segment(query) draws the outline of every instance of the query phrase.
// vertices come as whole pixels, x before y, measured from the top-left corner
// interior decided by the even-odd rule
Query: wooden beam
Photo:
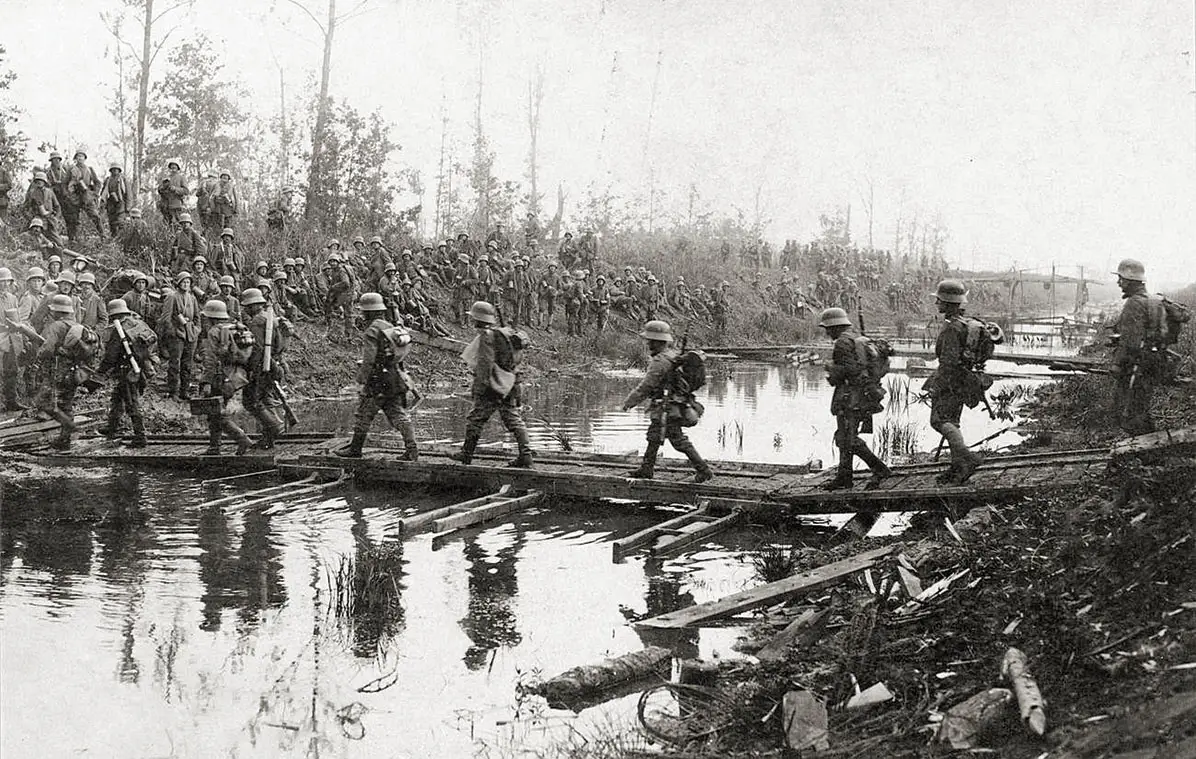
[[[488,495],[413,515],[399,520],[398,529],[400,535],[406,535],[433,523],[437,520],[465,511],[493,503],[497,500],[506,499],[510,490],[510,486],[503,486],[499,491]]]
[[[1196,426],[1175,430],[1165,430],[1133,437],[1113,444],[1111,453],[1113,458],[1120,458],[1125,456],[1134,455],[1174,446],[1196,444]]]
[[[671,529],[679,525],[687,524],[708,514],[708,508],[704,506],[693,511],[679,515],[623,538],[612,541],[612,560],[617,563],[621,561],[629,552],[650,544],[664,534],[666,530]]]
[[[837,583],[855,573],[873,567],[899,550],[900,543],[864,552],[843,560],[794,575],[786,579],[736,593],[718,600],[697,605],[660,615],[635,623],[636,627],[662,628],[673,629],[699,625],[703,622],[729,616],[751,609],[795,598]]]
[[[463,528],[486,522],[515,511],[530,507],[542,499],[543,493],[533,491],[522,496],[499,500],[487,505],[483,505],[468,511],[438,519],[432,523],[432,532],[441,533]]]
[[[827,608],[822,610],[810,609],[803,612],[772,638],[756,653],[756,658],[763,662],[774,662],[783,659],[789,647],[800,637],[807,639],[811,637],[809,633],[819,634],[825,628],[831,609]]]
[[[741,512],[736,512],[708,522],[704,525],[691,530],[686,528],[678,534],[662,536],[651,550],[652,555],[663,557],[673,555],[689,547],[730,528],[740,523],[746,516]]]

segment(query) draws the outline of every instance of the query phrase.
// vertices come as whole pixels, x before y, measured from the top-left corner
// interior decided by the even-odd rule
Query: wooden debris
[[[898,616],[910,614],[920,611],[935,599],[946,592],[953,583],[970,573],[970,569],[966,568],[934,583],[919,595],[894,611],[894,615]]]
[[[469,510],[443,517],[432,522],[432,531],[438,533],[447,532],[483,523],[513,512],[535,505],[543,498],[543,494],[537,491],[532,491],[521,496],[509,498],[497,498],[491,503],[477,506]]]
[[[1004,688],[993,688],[978,693],[948,710],[939,726],[936,737],[939,741],[948,743],[953,749],[968,749],[976,747],[978,739],[1001,718],[1007,706],[1013,699],[1012,691]]]
[[[672,680],[679,684],[707,686],[714,686],[718,678],[718,664],[713,662],[705,662],[694,659],[677,659],[675,663]]]
[[[835,584],[856,573],[872,567],[901,549],[900,543],[864,552],[846,559],[803,572],[773,583],[769,583],[710,602],[700,604],[636,622],[635,627],[676,628],[699,625],[704,622],[729,616],[751,609],[799,597]]]
[[[847,700],[844,708],[849,709],[862,708],[891,700],[895,697],[883,682],[879,682],[857,693]]]
[[[599,664],[579,666],[529,688],[526,692],[543,696],[553,708],[561,706],[566,708],[601,691],[620,684],[651,677],[664,675],[671,665],[672,655],[670,649],[654,646],[606,660]]]
[[[924,591],[919,577],[912,571],[899,563],[897,567],[898,580],[902,588],[911,599],[919,598]]]
[[[812,748],[816,751],[823,751],[829,749],[828,715],[826,705],[808,690],[788,691],[783,698],[782,707],[786,744],[789,748],[799,751]]]
[[[1182,445],[1196,445],[1196,427],[1190,427],[1177,430],[1164,430],[1134,437],[1121,441],[1113,445],[1111,454],[1114,459],[1155,451],[1159,449]]]
[[[809,645],[821,635],[826,628],[831,608],[820,610],[808,610],[802,613],[766,643],[756,654],[757,659],[763,662],[772,662],[781,660],[792,645]]]
[[[1019,649],[1011,648],[1006,652],[1001,668],[1002,674],[1011,684],[1016,697],[1023,722],[1035,735],[1044,735],[1046,728],[1045,704],[1038,687],[1030,672],[1026,657]]]

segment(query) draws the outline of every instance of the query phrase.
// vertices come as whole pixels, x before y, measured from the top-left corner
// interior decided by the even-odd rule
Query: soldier
[[[534,302],[535,296],[535,286],[532,276],[528,270],[529,260],[526,256],[516,260],[512,277],[515,306],[513,326],[533,324],[535,320]]]
[[[31,217],[30,229],[43,231],[48,236],[54,232],[54,220],[61,210],[61,206],[56,193],[49,185],[47,172],[36,171],[33,181],[27,192],[23,207],[27,215]]]
[[[555,262],[549,262],[545,272],[539,279],[538,288],[540,319],[540,323],[548,332],[552,331],[557,296],[563,290],[563,282]]]
[[[98,235],[103,238],[104,232],[96,207],[96,200],[101,189],[101,183],[95,171],[86,164],[87,154],[81,150],[74,155],[74,163],[68,168],[67,200],[62,202],[62,206],[68,234],[68,239],[73,242],[77,240],[77,236],[80,210],[87,215],[95,225]]]
[[[457,257],[457,262],[453,277],[453,291],[454,313],[462,327],[469,325],[469,310],[471,302],[477,298],[478,276],[477,270],[471,263],[469,255],[461,252]]]
[[[245,253],[235,241],[235,233],[232,228],[224,227],[221,232],[219,244],[212,250],[214,270],[221,276],[231,276],[237,284],[240,280],[245,263]]]
[[[283,187],[279,195],[270,205],[267,212],[267,222],[268,228],[281,235],[289,225],[292,209],[294,189],[290,187]]]
[[[348,458],[359,458],[371,424],[378,412],[382,411],[391,425],[402,437],[405,449],[401,461],[418,461],[418,448],[408,408],[412,404],[413,388],[403,362],[410,349],[411,336],[404,328],[393,325],[384,318],[386,308],[379,293],[366,292],[359,298],[358,307],[368,325],[364,334],[362,359],[357,378],[361,386],[357,408],[355,413],[352,439],[347,445],[334,451],[335,455]]]
[[[212,233],[213,229],[221,229],[223,224],[213,225],[212,212],[212,204],[214,195],[219,184],[219,180],[215,171],[209,169],[199,183],[196,189],[196,211],[199,217],[200,227],[205,236]]]
[[[109,174],[105,179],[100,189],[100,195],[107,217],[110,236],[114,239],[118,237],[119,230],[129,210],[129,188],[120,165],[114,164],[109,167]]]
[[[235,292],[236,283],[233,277],[229,275],[223,275],[218,281],[218,293],[215,297],[224,303],[231,321],[237,322],[241,321],[241,303],[240,299]]]
[[[239,305],[244,308],[246,322],[254,338],[254,345],[248,368],[248,384],[244,387],[242,399],[245,409],[258,420],[262,434],[254,447],[266,450],[272,449],[277,438],[283,432],[283,423],[276,410],[283,404],[277,384],[281,375],[279,362],[287,346],[291,330],[289,322],[284,319],[277,319],[265,300],[261,291],[255,288],[247,288],[241,295]],[[265,352],[268,344],[270,348],[270,358],[267,366]],[[271,338],[267,340],[267,327]]]
[[[542,230],[538,219],[534,211],[528,211],[526,219],[524,223],[524,228],[525,246],[530,248],[538,244],[542,234]]]
[[[204,255],[196,255],[192,260],[191,266],[192,272],[192,289],[199,301],[206,303],[208,299],[215,296],[219,291],[218,276],[207,268],[208,260]]]
[[[340,254],[334,251],[328,257],[327,261],[330,266],[328,277],[329,284],[325,302],[325,320],[329,327],[329,339],[336,341],[335,331],[331,329],[331,320],[335,315],[337,308],[343,309],[343,334],[346,339],[351,339],[354,333],[353,312],[353,279],[348,271],[342,264]]]
[[[287,286],[288,276],[284,270],[278,269],[273,272],[271,279],[273,283],[274,297],[274,302],[282,317],[289,319],[294,318],[295,307],[290,298],[290,294]]]
[[[97,374],[113,376],[115,380],[110,401],[106,426],[97,430],[100,434],[112,438],[119,434],[121,418],[125,413],[129,415],[133,433],[129,447],[140,448],[147,446],[140,401],[156,362],[156,336],[144,321],[131,311],[124,299],[113,299],[106,305],[111,322],[107,329],[104,342],[106,346]]]
[[[8,215],[10,202],[9,193],[12,189],[13,183],[11,172],[6,166],[0,164],[0,226],[5,223]]]
[[[673,339],[670,325],[666,321],[650,320],[638,335],[646,341],[650,357],[646,375],[639,385],[631,391],[622,404],[623,411],[628,411],[647,399],[651,399],[649,410],[650,422],[647,432],[647,446],[640,466],[628,474],[632,478],[653,479],[659,449],[667,438],[674,449],[685,455],[695,470],[694,483],[706,482],[713,476],[712,471],[685,434],[679,420],[672,418],[669,413],[669,406],[675,391],[681,389],[676,387],[675,370],[679,352],[671,347]]]
[[[173,229],[178,225],[181,216],[184,215],[185,198],[192,193],[185,177],[181,171],[181,167],[178,161],[172,160],[167,163],[168,175],[160,180],[158,190],[158,208],[167,224]]]
[[[41,332],[42,342],[37,354],[38,374],[36,406],[60,423],[60,434],[49,446],[58,450],[70,450],[71,434],[76,428],[73,418],[73,403],[78,385],[77,371],[87,365],[86,347],[81,339],[80,327],[74,320],[75,304],[69,295],[58,294],[51,297],[48,308],[52,319]]]
[[[661,295],[661,291],[660,284],[654,274],[648,273],[646,286],[640,289],[644,315],[653,321],[660,311]]]
[[[572,233],[566,232],[560,244],[558,251],[558,259],[563,269],[568,270],[572,269],[576,264],[578,259],[576,245],[573,239]]]
[[[501,286],[495,283],[495,275],[490,266],[490,258],[486,255],[478,256],[476,267],[475,298],[488,301],[494,306],[493,297],[494,293],[501,290]]]
[[[505,231],[505,223],[500,221],[496,223],[496,227],[494,231],[489,234],[485,240],[487,248],[492,248],[500,255],[507,255],[511,249],[512,245],[509,237]]]
[[[597,334],[601,335],[605,329],[610,309],[610,292],[606,283],[606,277],[602,275],[597,275],[594,289],[589,293],[590,311],[594,317]]]
[[[21,411],[24,407],[18,400],[17,389],[20,363],[25,347],[25,337],[18,331],[13,328],[12,323],[20,323],[19,306],[19,299],[14,290],[15,281],[10,268],[0,266],[0,322],[4,328],[0,333],[0,393],[3,397],[4,411]]]
[[[219,179],[211,199],[211,231],[232,227],[239,209],[239,199],[236,185],[231,173],[225,170],[220,170]]]
[[[192,365],[200,333],[199,320],[200,308],[197,300],[191,289],[191,273],[183,269],[176,277],[176,291],[164,299],[157,324],[157,331],[167,365],[166,394],[167,398],[177,396],[180,401],[189,401]]]
[[[730,286],[728,282],[723,280],[718,288],[712,288],[709,295],[709,306],[711,315],[713,319],[715,331],[721,334],[727,329],[727,315],[729,306],[727,296],[727,292]]]
[[[44,172],[47,178],[47,183],[56,197],[58,207],[62,210],[65,219],[65,209],[69,200],[69,170],[63,163],[63,156],[57,151],[52,151],[50,155],[50,161]],[[35,180],[37,173],[35,171]]]
[[[598,260],[598,241],[592,230],[586,229],[577,244],[577,254],[579,265],[588,271],[594,271]]]
[[[581,321],[582,303],[585,298],[585,290],[584,283],[585,273],[578,269],[564,285],[561,296],[564,302],[567,330],[567,336],[581,336],[583,332],[583,326]]]
[[[148,292],[149,276],[137,270],[133,275],[132,289],[123,294],[121,298],[126,304],[130,311],[136,314],[148,323],[153,315],[152,301]]]
[[[834,441],[839,451],[839,462],[836,477],[826,486],[826,490],[851,489],[853,480],[853,457],[858,456],[866,463],[873,474],[866,486],[868,490],[877,488],[884,478],[891,476],[892,472],[868,447],[859,436],[861,424],[874,413],[874,396],[868,387],[873,381],[869,374],[866,358],[866,350],[845,311],[840,308],[828,308],[820,314],[819,324],[833,341],[832,357],[826,368],[829,383],[835,388],[831,402],[831,412],[837,423]]]
[[[1159,379],[1159,371],[1162,362],[1158,359],[1159,335],[1166,319],[1160,302],[1149,297],[1146,290],[1144,264],[1132,258],[1120,261],[1116,272],[1124,303],[1116,324],[1117,339],[1112,372],[1116,378],[1115,391],[1116,415],[1121,429],[1129,435],[1139,435],[1155,431],[1150,414],[1151,399]]]
[[[80,295],[77,304],[76,320],[101,334],[108,324],[108,315],[105,301],[96,293],[96,278],[91,272],[84,272],[76,277]]]
[[[392,261],[390,254],[386,249],[380,236],[373,236],[370,241],[368,264],[369,268],[369,279],[367,284],[372,287],[376,286],[385,275],[387,265],[394,263],[396,270],[398,265]],[[364,257],[365,253],[359,243],[364,243],[363,238],[359,237],[353,241],[354,248],[359,251],[359,255]]]
[[[148,257],[147,253],[153,246],[153,240],[140,208],[133,207],[129,210],[127,217],[120,227],[119,240],[122,252],[127,256],[138,258]]]
[[[464,464],[470,464],[484,426],[496,410],[505,428],[515,436],[519,455],[507,466],[529,468],[533,464],[530,442],[522,414],[521,387],[517,371],[522,352],[528,342],[526,334],[507,328],[496,328],[497,313],[493,305],[483,301],[476,301],[470,308],[470,316],[479,334],[463,354],[472,371],[471,395],[473,406],[467,418],[465,440],[461,451],[450,457]]]
[[[205,256],[207,251],[207,241],[199,232],[194,229],[191,214],[184,212],[176,214],[172,214],[172,221],[177,222],[178,228],[174,233],[166,251],[166,256],[172,269],[179,270],[190,269],[194,258],[198,256]]]
[[[960,428],[962,408],[975,398],[975,380],[967,354],[969,326],[963,307],[966,303],[966,289],[961,281],[945,278],[936,287],[936,307],[946,321],[936,341],[935,350],[939,365],[925,387],[931,398],[930,425],[948,441],[952,458],[951,468],[938,477],[939,482],[962,486],[974,473],[983,457],[968,448]]]
[[[222,433],[226,433],[237,442],[236,456],[244,455],[252,446],[252,441],[234,421],[229,403],[248,382],[247,366],[253,349],[252,334],[242,325],[231,326],[228,313],[220,300],[211,300],[204,304],[202,313],[209,326],[204,333],[203,366],[199,389],[201,397],[210,398],[217,394],[222,400],[219,410],[208,415],[209,447],[200,455],[219,456]]]

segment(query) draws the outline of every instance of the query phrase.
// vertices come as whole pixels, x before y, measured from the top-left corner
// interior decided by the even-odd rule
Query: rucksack
[[[100,338],[94,329],[84,324],[76,323],[71,326],[63,340],[62,351],[69,359],[78,364],[90,364],[99,352],[100,344]]]
[[[674,390],[683,393],[692,394],[705,385],[707,381],[707,373],[704,354],[697,350],[687,350],[678,356],[673,363]]]
[[[223,363],[244,366],[249,364],[256,341],[252,332],[245,325],[238,323],[226,323],[219,326],[220,332],[217,339],[217,356]]]
[[[881,381],[890,369],[890,358],[895,352],[886,340],[864,336],[855,338],[857,356],[864,367],[864,373],[854,389],[859,393],[855,410],[871,414],[878,413],[883,410],[882,401],[886,393]]]
[[[961,316],[958,321],[965,326],[966,331],[961,358],[962,364],[971,371],[982,371],[986,361],[993,357],[995,350],[995,345],[1003,340],[1000,329],[997,325],[969,316]]]
[[[1155,329],[1157,337],[1155,339],[1159,347],[1165,348],[1177,344],[1182,329],[1191,319],[1191,309],[1162,295],[1150,296],[1153,305],[1157,307],[1152,310],[1159,322]]]

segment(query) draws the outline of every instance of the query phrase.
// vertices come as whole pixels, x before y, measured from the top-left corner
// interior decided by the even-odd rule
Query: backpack
[[[409,333],[402,327],[392,326],[378,331],[378,350],[369,383],[371,388],[389,397],[404,397],[411,389],[411,379],[401,366],[402,361],[409,351],[411,342]]]
[[[864,336],[855,338],[857,355],[864,366],[864,372],[858,387],[855,388],[859,394],[856,410],[871,414],[878,413],[883,410],[882,401],[886,393],[881,381],[890,369],[890,358],[895,352],[886,340]]]
[[[76,364],[90,364],[99,352],[100,344],[100,338],[94,329],[83,324],[76,323],[71,326],[63,340],[61,351]]]
[[[1155,328],[1156,332],[1155,342],[1162,349],[1176,344],[1183,328],[1191,319],[1191,309],[1162,295],[1156,295],[1149,298],[1153,307],[1152,311],[1159,322]]]
[[[1004,340],[1000,328],[996,325],[971,316],[961,316],[958,321],[966,328],[966,332],[961,359],[964,366],[971,371],[976,372],[982,371],[986,361],[993,357],[995,350],[995,345]]]
[[[248,366],[256,341],[252,332],[245,325],[238,323],[220,324],[217,340],[217,356],[222,363],[244,366]]]
[[[697,350],[687,350],[679,355],[673,362],[673,386],[675,391],[691,395],[707,383],[707,373],[704,354]]]

